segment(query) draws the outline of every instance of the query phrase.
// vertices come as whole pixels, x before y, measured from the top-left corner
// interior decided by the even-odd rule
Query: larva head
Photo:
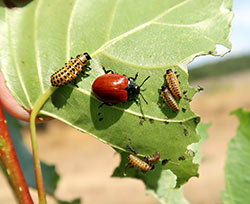
[[[87,60],[90,60],[91,58],[87,52],[85,53],[84,54]]]
[[[167,88],[168,87],[164,85],[161,87],[161,91],[165,91]]]
[[[168,74],[173,72],[172,69],[169,69],[165,72]]]

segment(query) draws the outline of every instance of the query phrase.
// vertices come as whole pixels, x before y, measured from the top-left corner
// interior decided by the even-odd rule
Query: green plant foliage
[[[18,159],[22,168],[27,184],[31,187],[36,188],[36,184],[34,171],[33,158],[32,154],[30,153],[24,144],[22,140],[22,136],[20,130],[21,126],[18,120],[12,116],[5,112],[5,116],[8,123],[8,127],[11,135],[14,146],[17,153]],[[41,162],[41,166],[43,174],[45,189],[46,193],[47,193],[55,198],[58,202],[59,203],[63,203],[63,202],[75,204],[80,203],[80,202],[79,198],[71,202],[61,201],[60,201],[56,198],[54,194],[59,180],[59,176],[57,172],[55,170],[55,166],[46,164],[47,163]]]
[[[71,201],[70,202],[58,200],[58,204],[80,204],[81,203],[81,199],[75,199]]]
[[[170,157],[172,162],[165,166],[158,168],[170,169],[177,177],[177,186],[183,184],[192,176],[197,176],[198,165],[192,163],[193,157],[187,154],[186,149],[188,145],[199,141],[199,137],[195,132],[197,116],[191,111],[187,98],[191,99],[196,91],[188,85],[187,63],[193,60],[195,56],[209,53],[212,49],[215,54],[216,43],[232,48],[228,40],[230,35],[230,25],[232,18],[232,0],[199,1],[195,0],[180,1],[130,0],[123,1],[107,0],[93,0],[89,1],[71,0],[34,0],[25,6],[14,9],[7,9],[0,2],[0,28],[2,32],[0,40],[0,66],[6,80],[7,85],[20,104],[31,110],[38,97],[50,87],[50,75],[63,66],[68,61],[70,57],[87,51],[93,59],[89,62],[92,69],[88,78],[79,77],[78,82],[79,88],[69,85],[58,89],[42,108],[41,113],[58,119],[82,131],[87,132],[102,141],[123,152],[126,151],[126,143],[131,142],[134,148],[142,155],[151,155],[160,150],[163,157]],[[144,84],[142,93],[150,105],[145,104],[142,100],[140,105],[129,102],[110,107],[97,108],[101,103],[91,95],[91,86],[96,77],[103,74],[102,66],[128,76],[134,76],[137,71],[139,75],[137,81],[138,85],[150,74],[150,79]],[[158,90],[164,83],[164,75],[169,67],[178,72],[182,90],[188,93],[178,102],[181,111],[177,114],[173,112],[163,103]],[[177,160],[181,156],[185,156],[186,160]],[[185,128],[189,135],[183,134]]]
[[[189,204],[189,203],[185,198],[183,194],[183,187],[182,187],[179,189],[175,189],[176,183],[176,177],[172,172],[168,170],[163,170],[165,171],[162,171],[161,175],[157,184],[157,191],[155,191],[151,189],[148,188],[147,191],[148,193],[153,195],[161,204],[168,204],[166,203],[175,204]]]
[[[250,203],[249,191],[250,187],[250,177],[249,173],[250,165],[249,161],[250,155],[249,146],[250,148],[250,133],[249,129],[250,119],[250,113],[241,108],[231,113],[238,117],[239,121],[239,126],[237,131],[237,135],[230,141],[227,154],[227,159],[225,168],[225,172],[226,188],[223,192],[222,196],[223,202],[228,204],[233,203],[241,204]]]
[[[204,124],[200,123],[199,124],[196,129],[197,129],[197,132],[201,137],[200,141],[198,143],[194,143],[188,146],[188,154],[192,155],[194,154],[195,156],[193,160],[194,163],[199,163],[199,165],[202,159],[202,154],[200,150],[201,146],[208,137],[207,130],[211,125],[211,123]]]
[[[138,170],[131,175],[130,170],[127,170],[128,176],[132,176],[138,179],[142,179],[146,187],[148,194],[152,194],[160,203],[164,204],[168,203],[175,204],[180,204],[178,203],[184,204],[189,203],[185,198],[183,194],[183,187],[179,189],[175,188],[176,186],[176,181],[177,177],[171,171],[167,170],[162,170],[161,165],[156,163],[156,169],[151,172],[147,172],[148,176],[147,177],[142,173]],[[194,143],[188,146],[187,154],[193,157],[195,155],[193,159],[193,163],[200,163],[202,156],[200,150],[202,143],[208,138],[207,131],[208,127],[211,125],[210,123],[206,124],[199,123],[196,129],[198,133],[201,137],[201,139],[198,143]],[[123,174],[125,166],[128,161],[127,158],[128,154],[121,154],[123,155],[121,159],[120,165],[116,169],[112,176],[117,177],[125,176]],[[170,165],[172,162],[171,158],[167,158],[171,160],[165,165]],[[165,158],[161,158],[159,164],[161,161]]]
[[[247,56],[240,56],[229,58],[225,60],[215,63],[208,64],[200,66],[194,68],[189,70],[189,82],[202,79],[205,78],[209,78],[213,77],[218,78],[226,75],[245,70],[249,70],[250,68],[249,63],[250,65],[250,55],[245,55]]]

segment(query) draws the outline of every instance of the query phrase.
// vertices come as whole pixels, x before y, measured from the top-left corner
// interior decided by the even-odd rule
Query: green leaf
[[[160,203],[164,204],[166,203],[177,204],[181,203],[182,204],[189,203],[185,198],[183,194],[183,187],[179,189],[175,188],[176,184],[176,180],[177,178],[171,171],[167,170],[163,170],[159,164],[157,164],[155,169],[151,172],[147,172],[147,176],[137,170],[138,171],[132,171],[127,170],[128,176],[137,178],[142,179],[146,187],[148,193],[153,195]],[[210,123],[206,124],[200,124],[196,128],[199,135],[201,135],[201,139],[198,143],[194,143],[188,146],[187,154],[193,157],[195,155],[193,159],[194,163],[200,163],[200,161],[202,156],[200,150],[201,144],[208,138],[207,131],[208,127],[211,125]],[[129,155],[122,153],[122,157],[120,165],[116,169],[112,176],[116,177],[120,177],[124,176],[123,174],[125,166],[128,161],[127,156]],[[171,160],[165,165],[169,165],[172,161]],[[162,161],[163,157],[159,160]]]
[[[183,194],[183,187],[179,189],[175,189],[176,183],[176,177],[171,171],[167,170],[163,170],[161,173],[161,175],[157,184],[157,189],[153,189],[147,188],[147,193],[151,194],[162,204],[168,204],[166,203],[173,204],[189,204],[189,203],[185,198]]]
[[[250,165],[249,161],[250,155],[249,146],[250,148],[250,133],[249,129],[250,119],[250,112],[245,111],[245,110],[241,108],[231,113],[238,117],[240,123],[237,131],[237,135],[230,141],[227,154],[227,159],[225,168],[225,172],[226,188],[222,194],[223,202],[228,204],[233,203],[241,204],[250,203],[249,191],[250,187],[250,177],[249,173]]]
[[[184,183],[192,176],[197,176],[198,165],[192,163],[192,156],[187,155],[186,150],[187,146],[199,140],[199,136],[195,132],[196,125],[194,121],[197,117],[191,110],[187,98],[192,99],[195,90],[188,85],[187,63],[193,60],[195,56],[208,53],[212,50],[215,54],[216,44],[222,44],[231,49],[231,45],[228,40],[231,32],[230,25],[232,18],[232,0],[201,1],[193,0],[182,1],[132,0],[123,1],[107,0],[100,1],[66,0],[34,0],[25,6],[14,9],[7,9],[0,2],[0,28],[2,32],[0,40],[0,66],[8,87],[21,105],[31,110],[38,97],[50,87],[50,75],[63,66],[68,61],[70,57],[87,51],[93,59],[89,62],[92,69],[88,78],[79,77],[78,82],[79,89],[71,85],[57,89],[53,95],[42,108],[41,113],[58,119],[82,131],[87,132],[113,147],[122,151],[126,151],[126,145],[130,140],[134,148],[142,155],[151,155],[160,150],[162,156],[170,158],[172,162],[162,168],[169,169],[178,177],[177,182],[178,186]],[[101,103],[91,95],[91,86],[94,80],[103,73],[102,66],[128,76],[134,76],[135,72],[139,72],[137,83],[140,84],[147,76],[151,76],[144,86],[143,94],[150,105],[146,105],[142,100],[140,105],[130,102],[110,107],[97,108]],[[163,76],[170,67],[180,75],[179,79],[183,91],[187,91],[187,97],[183,97],[179,102],[181,111],[177,114],[172,112],[163,102],[158,90],[165,81]],[[178,160],[179,156],[184,156],[186,161]],[[183,132],[188,132],[187,137]]]
[[[188,146],[188,154],[192,155],[195,154],[195,156],[193,160],[194,163],[196,163],[200,164],[202,158],[202,154],[200,150],[201,146],[208,137],[207,130],[211,125],[211,123],[204,124],[200,123],[199,123],[196,129],[197,129],[197,132],[201,137],[200,141],[198,143],[194,143]]]
[[[17,153],[18,159],[22,168],[27,184],[31,187],[36,188],[36,184],[34,170],[33,157],[25,145],[22,140],[22,136],[20,130],[21,126],[18,120],[12,116],[10,115],[5,111],[5,115],[6,119],[8,122],[8,127],[12,138],[13,144]],[[49,165],[43,162],[41,162],[41,166],[43,174],[45,189],[48,194],[53,195],[56,189],[58,180],[59,180],[59,176],[57,172],[55,170],[55,166],[53,165]]]
[[[81,203],[81,199],[77,198],[78,199],[75,199],[71,201],[68,202],[66,201],[57,200],[58,204],[80,204]]]

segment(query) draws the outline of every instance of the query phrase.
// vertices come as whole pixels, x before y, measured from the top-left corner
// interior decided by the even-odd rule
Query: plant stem
[[[28,186],[26,182],[19,162],[12,142],[11,136],[10,136],[7,124],[1,105],[0,106],[0,139],[1,143],[0,148],[0,165],[3,169],[3,170],[6,175],[14,193],[16,198],[20,204],[33,204],[33,202],[29,192]]]
[[[41,167],[39,158],[37,141],[36,134],[35,119],[41,108],[47,100],[53,93],[56,89],[56,87],[50,87],[46,92],[39,97],[35,104],[31,113],[30,122],[31,139],[33,155],[34,159],[35,174],[36,178],[36,183],[38,192],[39,204],[46,204],[46,195],[45,191],[44,186],[42,175]]]

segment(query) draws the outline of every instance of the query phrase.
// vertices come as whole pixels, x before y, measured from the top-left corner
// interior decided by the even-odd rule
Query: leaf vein
[[[113,45],[120,40],[129,36],[137,32],[150,25],[154,22],[156,21],[168,13],[184,5],[191,0],[187,0],[187,1],[182,2],[168,9],[164,12],[160,14],[154,18],[152,20],[138,26],[124,33],[119,36],[116,37],[109,41],[104,44],[92,54],[92,57],[94,57],[107,48],[112,45]]]
[[[185,122],[189,120],[194,118],[194,116],[192,116],[188,118],[181,120],[176,120],[168,119],[170,120],[159,118],[158,118],[151,116],[147,115],[143,115],[145,117],[145,118],[152,119],[156,121],[163,122],[167,121],[168,122],[175,122],[173,123]],[[138,113],[128,109],[124,109],[117,106],[113,106],[110,108],[118,109],[116,110],[123,111],[132,115],[139,116],[137,117],[142,116],[142,115]],[[94,99],[98,101],[90,92],[80,88],[81,87],[77,88],[77,92],[78,91],[83,94],[93,98]],[[75,87],[72,85],[67,85],[69,86],[73,88]]]
[[[66,39],[66,62],[70,57],[70,33],[73,22],[73,16],[75,12],[77,7],[76,8],[77,2],[79,0],[75,0],[74,3],[73,8],[72,6],[72,11],[69,17],[68,26],[67,24]]]
[[[113,7],[113,8],[111,12],[112,16],[111,14],[110,23],[110,25],[108,29],[107,30],[107,37],[106,37],[108,42],[108,40],[109,40],[113,24],[116,13],[117,8],[118,6],[119,0],[117,0]]]
[[[37,32],[38,28],[37,23],[38,25],[38,18],[40,3],[42,1],[38,1],[38,2],[35,9],[34,14],[35,12],[34,23],[34,39],[35,53],[37,68],[39,81],[41,89],[41,92],[44,93],[45,91],[45,89],[43,84],[42,67],[40,57],[40,52],[38,48],[38,42],[37,38],[38,34]]]

